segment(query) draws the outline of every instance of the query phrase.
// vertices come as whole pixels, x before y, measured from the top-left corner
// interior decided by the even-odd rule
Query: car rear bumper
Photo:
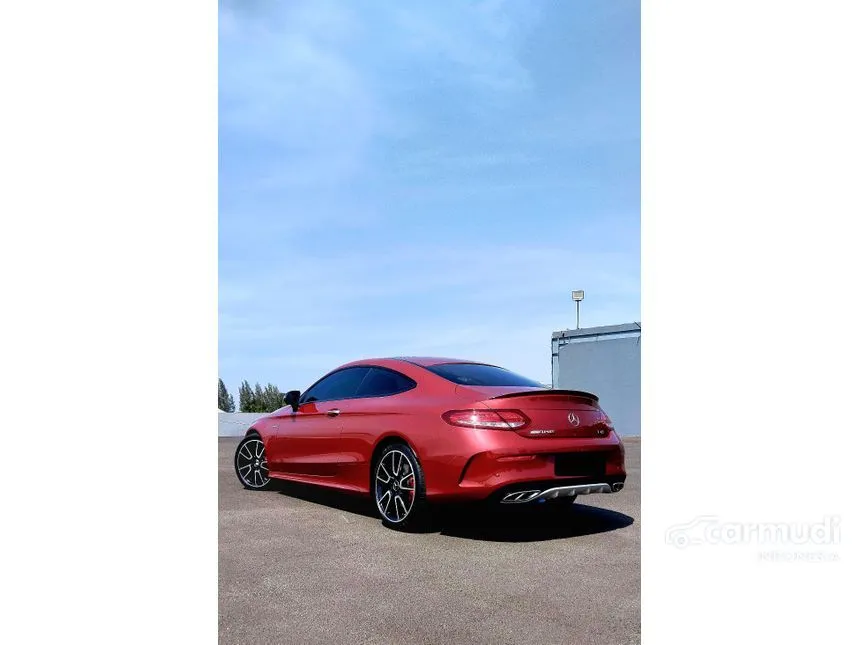
[[[471,454],[456,471],[457,481],[451,481],[434,490],[428,485],[428,496],[440,500],[487,500],[508,503],[524,503],[575,495],[616,492],[622,488],[626,477],[623,445],[617,435],[598,439],[526,439],[510,433],[498,433],[497,445],[482,445],[485,450]],[[519,492],[530,492],[519,500],[509,495]]]

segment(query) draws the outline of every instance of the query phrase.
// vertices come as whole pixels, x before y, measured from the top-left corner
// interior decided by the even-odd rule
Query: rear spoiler
[[[530,390],[503,394],[498,396],[492,397],[492,399],[496,399],[511,398],[527,396],[568,396],[591,399],[596,404],[599,400],[598,396],[588,392],[582,391],[558,389],[543,389],[541,390]]]

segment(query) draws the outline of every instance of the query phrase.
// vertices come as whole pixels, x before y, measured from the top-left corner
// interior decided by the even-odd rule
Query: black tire
[[[405,531],[416,531],[425,530],[431,523],[430,509],[426,499],[426,487],[424,474],[419,461],[413,450],[405,443],[395,443],[385,447],[373,464],[371,476],[371,493],[377,510],[385,527]],[[387,481],[382,478],[389,477]]]
[[[234,468],[238,479],[245,488],[251,490],[265,490],[272,487],[272,481],[269,476],[264,444],[260,436],[253,434],[244,438],[237,447],[234,457]]]

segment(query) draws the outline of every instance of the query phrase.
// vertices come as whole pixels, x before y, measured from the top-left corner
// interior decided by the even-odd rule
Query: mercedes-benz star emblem
[[[570,424],[574,426],[578,426],[580,424],[580,420],[574,412],[570,412],[567,417]]]

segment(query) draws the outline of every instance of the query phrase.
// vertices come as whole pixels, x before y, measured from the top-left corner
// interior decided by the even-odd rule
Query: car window
[[[430,366],[426,369],[448,380],[461,385],[484,386],[506,386],[543,387],[540,383],[532,380],[500,367],[482,364],[464,363],[447,363]]]
[[[329,401],[354,397],[359,386],[369,370],[367,367],[354,367],[337,371],[325,377],[314,385],[301,396],[301,403],[316,401]]]
[[[406,391],[416,386],[415,381],[393,370],[373,367],[364,379],[359,388],[356,395],[358,397],[371,397],[388,396]]]

